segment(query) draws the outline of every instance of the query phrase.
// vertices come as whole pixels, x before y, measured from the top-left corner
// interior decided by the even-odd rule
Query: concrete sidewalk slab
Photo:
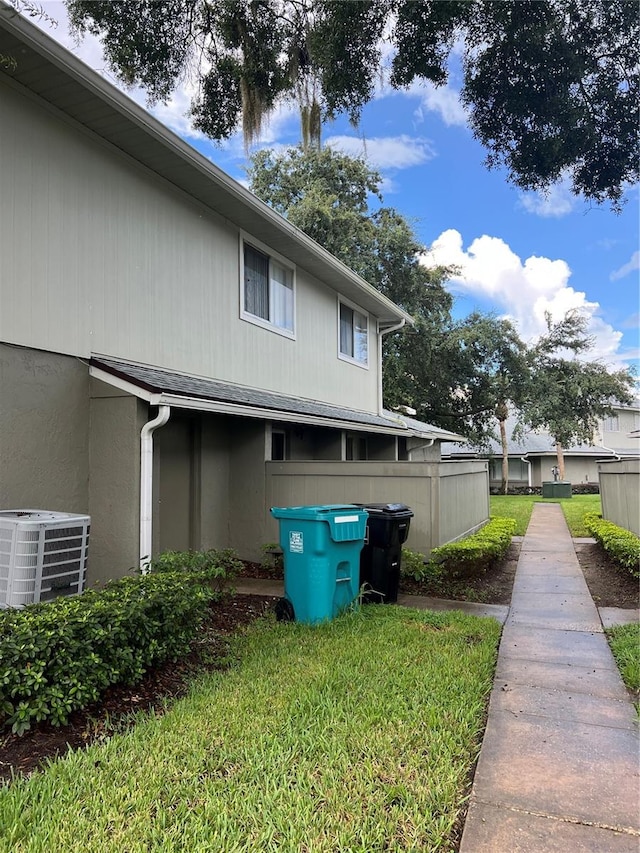
[[[507,684],[497,684],[491,696],[492,709],[498,711],[508,711],[517,716],[524,714],[547,717],[557,721],[580,722],[586,724],[615,727],[637,731],[637,717],[634,709],[625,696],[617,699],[561,689],[543,688],[512,682]]]
[[[478,827],[473,840],[473,853],[638,853],[638,838],[625,832],[620,832],[613,829],[598,827],[514,809],[507,809],[489,804],[471,802],[467,821]]]
[[[507,685],[515,683],[550,689],[573,691],[606,698],[617,698],[629,701],[629,695],[621,679],[612,679],[611,670],[587,665],[580,666],[569,664],[560,664],[543,661],[527,660],[499,657],[494,682]]]
[[[616,827],[630,831],[637,829],[638,813],[638,761],[636,733],[632,730],[594,725],[525,714],[516,717],[511,713],[495,709],[491,711],[493,724],[487,729],[475,778],[478,784],[491,792],[491,798],[475,797],[480,801],[556,817]]]
[[[541,660],[552,663],[583,666],[586,660],[591,667],[610,669],[618,678],[618,670],[608,646],[601,633],[591,632],[574,632],[566,630],[549,630],[515,624],[504,638],[500,649],[503,660],[517,658],[532,660]]]
[[[514,581],[513,591],[517,593],[532,593],[579,594],[588,593],[588,588],[583,577],[576,577],[573,573],[560,576],[556,574],[523,574]]]
[[[484,740],[478,763],[459,853],[491,853],[574,851],[637,853],[640,848],[640,755],[636,714],[605,638],[601,618],[586,587],[560,505],[535,504],[520,554],[509,615],[503,631]]]
[[[604,628],[614,627],[627,624],[636,623],[640,621],[640,609],[627,609],[607,607],[602,607],[597,609]]]

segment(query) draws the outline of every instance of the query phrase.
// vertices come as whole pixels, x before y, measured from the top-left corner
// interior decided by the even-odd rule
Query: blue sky
[[[397,93],[381,87],[374,101],[364,109],[360,126],[355,130],[344,118],[324,127],[323,142],[353,156],[363,155],[383,176],[384,203],[395,208],[410,220],[420,241],[428,248],[424,263],[457,263],[462,273],[446,285],[455,297],[455,313],[460,317],[477,308],[513,318],[523,339],[531,341],[544,330],[544,312],[548,309],[557,320],[569,309],[579,308],[587,314],[596,345],[590,356],[615,367],[640,364],[639,316],[640,306],[640,199],[638,186],[629,188],[622,214],[615,215],[607,206],[596,207],[570,195],[564,183],[554,187],[547,198],[521,191],[507,183],[504,172],[487,170],[483,164],[485,153],[466,126],[464,113],[458,100],[454,81],[439,90],[415,84],[408,92]],[[220,145],[208,141],[190,128],[187,113],[191,92],[181,88],[167,105],[158,105],[150,111],[234,178],[245,182],[247,164],[242,139],[238,135]],[[64,5],[56,0],[44,0],[43,7],[59,24],[53,29],[46,20],[34,21],[96,70],[116,82],[106,69],[98,41],[88,36],[78,46],[68,34]],[[259,142],[260,148],[293,145],[299,141],[299,124],[295,109],[283,107],[272,117]],[[133,90],[127,93],[144,106],[144,93]]]

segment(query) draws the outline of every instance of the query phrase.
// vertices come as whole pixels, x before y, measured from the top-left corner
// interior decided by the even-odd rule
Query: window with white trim
[[[242,305],[242,314],[243,318],[293,337],[294,333],[294,270],[275,258],[261,251],[251,244],[244,242],[242,256],[243,260]]]
[[[604,430],[608,432],[616,432],[620,431],[619,424],[619,420],[617,415],[613,415],[605,418],[604,421]]]
[[[339,301],[339,357],[354,362],[362,366],[368,366],[368,315],[358,310],[355,306]]]

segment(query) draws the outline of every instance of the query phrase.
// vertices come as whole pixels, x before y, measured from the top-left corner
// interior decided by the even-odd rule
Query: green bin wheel
[[[274,608],[277,621],[295,621],[295,614],[293,606],[289,600],[285,598],[280,598],[275,604]]]

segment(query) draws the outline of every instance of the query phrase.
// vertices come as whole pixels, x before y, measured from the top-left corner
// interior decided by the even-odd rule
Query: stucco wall
[[[92,518],[92,526],[88,570],[88,583],[101,583],[109,579],[126,576],[139,562],[140,429],[148,417],[146,404],[92,379],[90,406],[90,474],[89,505]]]
[[[51,353],[0,344],[0,507],[6,509],[28,508],[67,512],[87,513],[89,509],[88,479],[89,475],[89,415],[88,406],[89,380],[87,366],[76,359]]]

